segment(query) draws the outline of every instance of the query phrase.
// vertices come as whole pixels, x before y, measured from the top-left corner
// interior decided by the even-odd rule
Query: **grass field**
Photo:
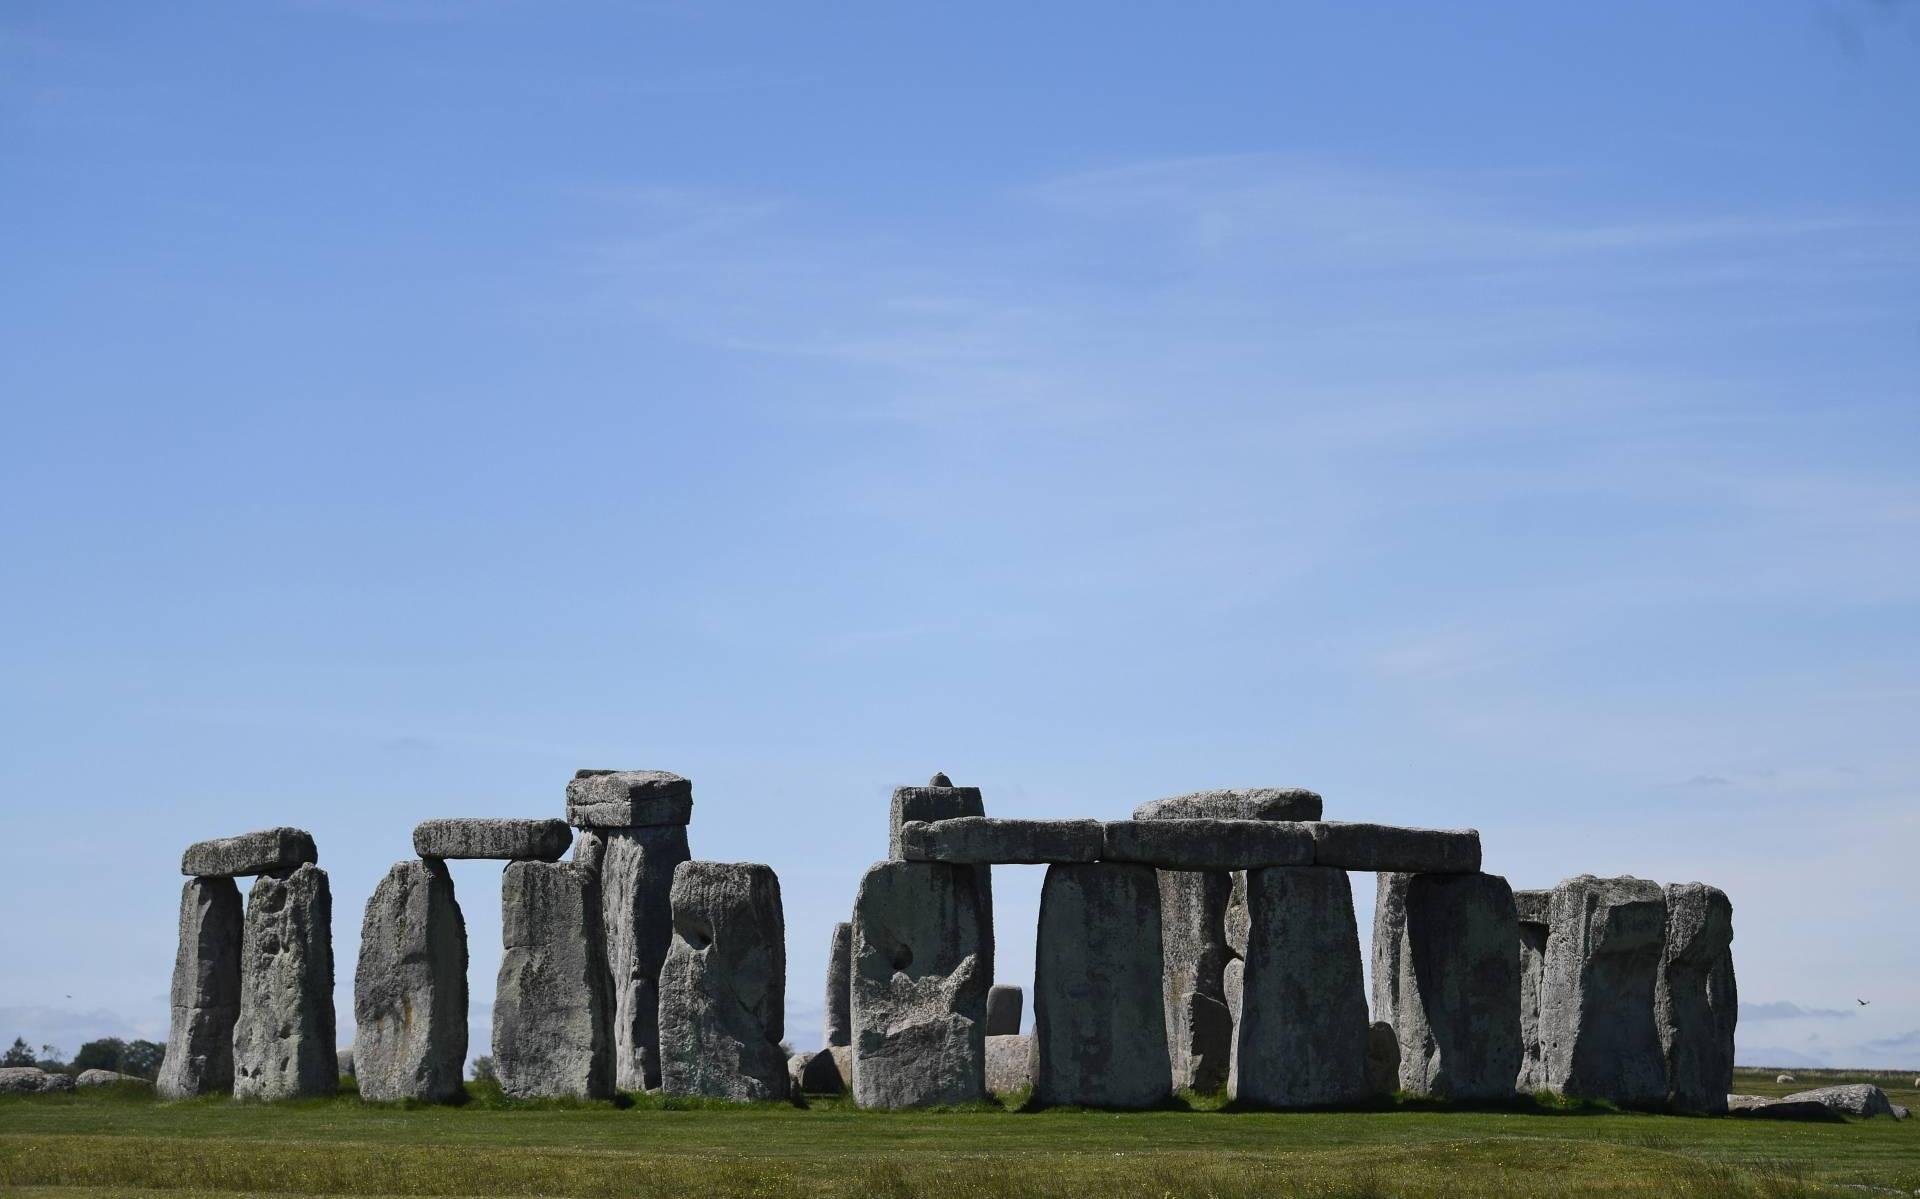
[[[138,1093],[110,1092],[0,1098],[0,1187],[8,1196],[193,1195],[331,1195],[938,1196],[947,1199],[996,1196],[1492,1196],[1496,1195],[1777,1196],[1920,1192],[1920,1120],[1798,1124],[1634,1114],[1589,1107],[1470,1111],[1406,1104],[1379,1111],[1278,1114],[1202,1110],[1120,1114],[1073,1111],[859,1112],[836,1100],[807,1107],[671,1108],[644,1096],[629,1104],[513,1104],[483,1093],[459,1109],[368,1105],[353,1097],[267,1106],[212,1100],[165,1104]],[[1878,1081],[1899,1102],[1920,1108],[1912,1076],[1852,1075],[1843,1080]],[[1772,1073],[1741,1072],[1736,1091],[1781,1094]],[[1802,1086],[1842,1080],[1800,1072]]]

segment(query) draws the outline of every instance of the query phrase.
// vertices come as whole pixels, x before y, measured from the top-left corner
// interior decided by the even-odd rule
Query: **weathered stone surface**
[[[1023,1016],[1024,996],[1022,988],[1016,985],[996,984],[990,988],[987,1001],[986,1036],[1015,1035],[1019,1033]]]
[[[673,936],[660,976],[659,1026],[662,1088],[667,1094],[745,1101],[780,1099],[788,1095],[787,1055],[782,1049],[785,978],[784,920],[779,884],[774,871],[765,865],[688,861],[675,868],[671,890]]]
[[[583,828],[629,828],[664,825],[685,825],[690,822],[692,808],[691,781],[671,772],[648,770],[637,771],[581,770],[566,786],[567,823]]]
[[[790,1061],[789,1078],[790,1088],[794,1093],[818,1095],[838,1095],[848,1088],[840,1069],[839,1060],[831,1048],[823,1048],[812,1053],[794,1054]]]
[[[1355,822],[1314,822],[1307,825],[1314,840],[1314,864],[1354,871],[1421,873],[1459,873],[1478,872],[1481,862],[1481,849],[1478,831],[1424,829]]]
[[[1332,867],[1300,866],[1247,871],[1245,888],[1249,923],[1248,942],[1229,1084],[1230,1095],[1242,1103],[1273,1107],[1312,1107],[1350,1103],[1366,1097],[1369,1024],[1357,930],[1346,872]]]
[[[1519,955],[1522,1060],[1516,1081],[1516,1090],[1529,1095],[1547,1088],[1546,1074],[1541,1045],[1539,1021],[1546,944],[1550,925],[1551,890],[1514,891]]]
[[[1170,1097],[1172,1076],[1165,1024],[1160,894],[1155,870],[1127,862],[1051,865],[1043,883],[1037,940],[1034,1017],[1034,1092],[1037,1103],[1119,1108],[1152,1107]]]
[[[572,831],[565,821],[554,819],[503,819],[462,818],[428,820],[417,825],[413,832],[413,848],[422,858],[557,861],[564,855],[572,840]]]
[[[1490,874],[1381,874],[1378,881],[1372,948],[1373,1012],[1393,1025],[1398,1041],[1398,1091],[1466,1100],[1504,1099],[1513,1096],[1523,1057],[1519,933],[1511,889],[1504,879]]]
[[[89,1069],[79,1073],[74,1080],[76,1086],[83,1089],[124,1084],[132,1084],[144,1089],[154,1085],[148,1080],[139,1076],[101,1069]]]
[[[1391,1094],[1399,1089],[1400,1047],[1393,1025],[1384,1021],[1377,1021],[1370,1025],[1368,1040],[1367,1077],[1369,1091],[1379,1095]]]
[[[49,1073],[37,1067],[0,1067],[0,1094],[43,1094],[74,1090],[75,1080],[72,1076],[61,1073]]]
[[[824,1041],[828,1047],[852,1045],[851,990],[852,922],[839,922],[833,927],[826,984]]]
[[[872,865],[862,880],[855,906],[852,933],[851,1003],[854,1095],[861,1107],[890,1109],[974,1102],[984,1095],[984,1043],[989,983],[981,958],[989,935],[988,917],[980,908],[975,868],[941,863],[888,861]]]
[[[1881,1087],[1869,1084],[1842,1084],[1804,1091],[1785,1096],[1780,1102],[1818,1103],[1832,1111],[1856,1117],[1867,1118],[1883,1115],[1896,1116],[1895,1108]]]
[[[605,857],[606,838],[602,831],[597,829],[588,828],[579,830],[575,836],[571,859],[572,863],[597,873],[601,868]]]
[[[1134,809],[1135,820],[1185,819],[1189,818],[1281,821],[1319,821],[1323,814],[1323,797],[1309,790],[1294,788],[1247,788],[1206,790],[1142,803]]]
[[[986,1090],[995,1097],[1009,1096],[1032,1087],[1034,1040],[1031,1036],[1015,1034],[989,1035],[985,1043],[986,1065]]]
[[[1547,1087],[1559,1093],[1638,1106],[1662,1105],[1666,1096],[1666,1069],[1654,1016],[1654,994],[1661,958],[1666,916],[1665,894],[1657,883],[1631,878],[1604,879],[1584,874],[1555,887],[1542,979],[1540,1032]]]
[[[252,832],[233,837],[201,841],[190,845],[183,854],[181,874],[197,877],[237,877],[291,871],[299,865],[318,862],[317,850],[312,834],[296,828],[281,827]]]
[[[170,997],[171,1019],[164,1060],[156,1083],[160,1096],[174,1100],[233,1089],[233,1034],[240,1007],[240,973],[243,909],[237,885],[228,877],[191,878],[183,885],[179,914],[179,937]]]
[[[1146,820],[1111,822],[1104,824],[1101,860],[1152,864],[1164,870],[1195,871],[1228,871],[1279,865],[1302,865],[1314,863],[1314,842],[1307,825],[1295,822],[1244,820],[1154,818]]]
[[[1517,922],[1524,924],[1536,924],[1544,927],[1550,924],[1553,889],[1531,889],[1513,891]]]
[[[356,1048],[337,1072],[356,1073],[360,1096],[373,1102],[412,1099],[442,1102],[463,1098],[468,1041],[467,937],[452,879],[444,862],[434,859],[396,863],[378,885],[365,907],[355,981]]]
[[[492,1030],[493,1059],[502,1090],[516,1097],[608,1098],[614,1091],[610,1002],[599,879],[594,872],[574,863],[517,861],[507,866],[501,879],[503,955],[497,978]]]
[[[1775,1097],[1729,1094],[1726,1099],[1728,1113],[1741,1118],[1818,1122],[1843,1122],[1844,1118],[1840,1113],[1816,1100],[1791,1100]]]
[[[1666,1065],[1668,1106],[1679,1111],[1716,1114],[1724,1111],[1734,1067],[1734,1029],[1738,1011],[1731,957],[1733,932],[1730,900],[1719,889],[1699,883],[1667,885],[1664,946],[1655,991],[1655,1020]]]
[[[1031,820],[982,817],[963,817],[933,822],[910,822],[901,828],[901,851],[906,860],[971,865],[1002,863],[1042,864],[1091,862],[1099,858],[1103,842],[1102,822],[1091,820]]]
[[[1236,1028],[1240,1022],[1244,990],[1245,960],[1236,956],[1229,961],[1223,972],[1223,987],[1229,1012]]]
[[[1208,1093],[1225,1087],[1231,1054],[1233,1020],[1224,987],[1224,971],[1233,955],[1227,943],[1224,923],[1234,876],[1224,872],[1159,870],[1164,975],[1163,994],[1173,1088]]]
[[[1776,1084],[1784,1084],[1797,1082],[1797,1078],[1793,1075],[1789,1073],[1781,1073],[1776,1076]]]
[[[899,787],[892,792],[890,811],[889,858],[904,861],[902,830],[909,822],[933,822],[955,818],[985,816],[981,791],[975,787],[954,787],[947,784],[923,787]]]
[[[1225,916],[1225,935],[1229,949],[1235,957],[1244,958],[1247,953],[1249,925],[1246,895],[1246,877],[1244,872],[1235,872],[1232,876],[1231,888]]]
[[[600,874],[607,962],[613,993],[613,1048],[618,1088],[635,1091],[661,1086],[658,1022],[660,971],[672,940],[671,892],[675,868],[690,859],[687,827],[676,823],[599,831],[605,841]]]
[[[336,1048],[336,1071],[343,1076],[355,1076],[355,1066],[352,1046],[342,1046]]]
[[[234,1096],[240,1099],[272,1100],[334,1094],[338,1089],[330,887],[325,871],[306,863],[283,877],[261,875],[252,885],[246,907],[241,951],[240,1002],[233,1037]]]

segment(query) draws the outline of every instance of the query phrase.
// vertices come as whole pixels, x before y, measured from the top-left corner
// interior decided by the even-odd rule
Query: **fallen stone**
[[[1248,946],[1229,1082],[1230,1097],[1244,1104],[1280,1108],[1331,1106],[1356,1102],[1368,1096],[1367,1060],[1370,1025],[1350,886],[1345,871],[1325,866],[1294,866],[1247,871],[1245,887],[1248,916]]]
[[[1697,883],[1667,885],[1664,945],[1655,991],[1655,1021],[1666,1065],[1668,1106],[1676,1111],[1710,1114],[1724,1113],[1734,1067],[1734,1028],[1738,1010],[1731,961],[1732,923],[1730,901],[1720,889]]]
[[[428,820],[417,825],[413,832],[413,848],[422,858],[557,861],[564,855],[572,840],[572,829],[562,820],[461,818]]]
[[[1783,1084],[1797,1082],[1797,1078],[1793,1075],[1789,1073],[1782,1073],[1776,1076],[1776,1083]]]
[[[1666,918],[1666,899],[1659,884],[1634,878],[1599,878],[1585,874],[1556,886],[1543,970],[1539,1028],[1548,1089],[1565,1095],[1608,1100],[1627,1106],[1657,1106],[1666,1099],[1666,1065],[1654,1016],[1654,993],[1661,960]]]
[[[671,889],[675,869],[690,858],[687,827],[678,823],[597,831],[605,839],[600,878],[607,965],[613,990],[612,1019],[616,1087],[630,1091],[651,1090],[661,1085],[658,1021],[660,972],[672,940]]]
[[[1398,1091],[1466,1100],[1511,1099],[1523,1060],[1519,936],[1511,889],[1502,877],[1486,874],[1379,874],[1372,944],[1372,1008],[1393,1026],[1398,1040]]]
[[[1842,1114],[1862,1118],[1869,1118],[1882,1115],[1895,1116],[1894,1108],[1885,1092],[1877,1085],[1856,1083],[1829,1086],[1796,1093],[1783,1097],[1782,1102],[1813,1102]]]
[[[583,828],[630,828],[664,825],[685,825],[690,822],[692,808],[691,781],[671,772],[647,770],[635,771],[581,770],[566,786],[567,823]]]
[[[1470,873],[1479,871],[1481,863],[1480,835],[1474,830],[1434,830],[1349,822],[1312,822],[1308,826],[1314,841],[1314,865],[1359,871],[1418,873]]]
[[[986,1014],[986,1035],[990,1037],[1002,1035],[1018,1035],[1023,1017],[1024,995],[1022,988],[1016,985],[996,984],[991,987],[988,994]]]
[[[783,1035],[785,974],[784,923],[780,889],[775,872],[765,865],[688,861],[675,868],[671,890],[673,938],[660,974],[659,1026],[662,1089],[666,1094],[748,1101],[784,1099],[789,1091],[786,1054],[780,1044]]]
[[[1545,1065],[1541,1047],[1539,1018],[1546,944],[1549,930],[1551,891],[1514,891],[1519,951],[1521,1063],[1516,1082],[1518,1092],[1531,1094],[1547,1089]]]
[[[1812,1100],[1789,1100],[1773,1097],[1729,1094],[1726,1099],[1728,1113],[1741,1118],[1820,1122],[1843,1122],[1844,1116],[1821,1102]]]
[[[1294,788],[1248,788],[1205,790],[1142,803],[1134,809],[1135,820],[1185,819],[1189,818],[1212,819],[1318,822],[1323,814],[1323,797],[1309,790]]]
[[[282,827],[252,832],[233,837],[202,841],[190,845],[183,854],[181,874],[197,877],[225,877],[248,876],[291,871],[300,865],[317,862],[317,849],[311,833],[295,828]]]
[[[240,971],[240,1002],[233,1035],[233,1092],[236,1099],[273,1100],[334,1094],[338,1088],[330,891],[327,873],[309,862],[283,877],[259,876],[249,892],[244,919]]]
[[[170,995],[171,1020],[164,1058],[155,1086],[159,1095],[170,1100],[228,1091],[233,1088],[233,1034],[240,1007],[240,974],[243,910],[238,887],[230,877],[191,878],[184,884],[180,903],[178,944]]]
[[[1368,1040],[1367,1067],[1368,1089],[1375,1094],[1388,1095],[1399,1090],[1400,1046],[1393,1026],[1385,1021],[1377,1021],[1370,1025]]]
[[[0,1094],[44,1094],[69,1091],[75,1088],[75,1078],[63,1073],[49,1073],[37,1067],[0,1067]]]
[[[824,1040],[828,1047],[852,1045],[851,990],[852,928],[851,922],[839,922],[834,927],[830,947],[825,1008]]]
[[[904,860],[902,832],[905,825],[912,822],[934,822],[955,818],[985,816],[981,791],[975,787],[957,787],[937,782],[927,787],[899,787],[892,792],[890,810],[889,859]],[[936,780],[944,779],[945,775],[935,775]]]
[[[501,887],[503,954],[497,978],[492,1027],[492,1055],[502,1091],[516,1097],[610,1098],[614,1090],[610,1001],[599,879],[594,872],[573,863],[517,861],[505,867]]]
[[[1030,1089],[1032,1085],[1034,1048],[1032,1036],[1015,1034],[989,1035],[985,1043],[986,1067],[986,1090],[995,1097],[1010,1096]]]
[[[1230,1063],[1233,1021],[1224,987],[1224,971],[1232,955],[1227,942],[1224,923],[1234,877],[1224,872],[1159,870],[1157,875],[1160,895],[1163,960],[1163,995],[1173,1089],[1210,1093],[1225,1088]]]
[[[847,1086],[837,1057],[830,1046],[807,1054],[796,1054],[791,1058],[789,1076],[792,1093],[816,1095],[837,1095],[846,1092]]]
[[[89,1069],[79,1073],[74,1080],[76,1086],[83,1089],[124,1084],[130,1084],[143,1088],[152,1088],[153,1082],[139,1076],[102,1069]]]
[[[1005,863],[1030,864],[1092,862],[1100,857],[1104,832],[1099,820],[1029,820],[982,817],[962,817],[932,822],[910,822],[901,829],[902,854],[905,860],[970,865]]]
[[[941,863],[888,861],[874,864],[862,879],[854,910],[851,953],[851,1010],[854,1096],[860,1107],[891,1109],[969,1103],[985,1094],[984,1048],[989,982],[981,959],[991,928],[980,906],[974,868]]]
[[[356,1049],[336,1052],[337,1073],[355,1073],[360,1096],[370,1101],[420,1100],[445,1103],[466,1097],[463,1079],[468,1047],[467,936],[451,877],[443,861],[431,859],[396,863],[378,885],[365,907],[355,981]]]
[[[1171,1097],[1172,1079],[1165,1021],[1159,884],[1153,868],[1124,862],[1050,865],[1043,884],[1038,929],[1035,975],[1033,1091],[1037,1103],[1114,1108],[1152,1108]]]
[[[1279,865],[1302,865],[1314,863],[1315,846],[1307,825],[1299,823],[1251,820],[1159,818],[1105,823],[1101,860],[1146,863],[1168,871],[1228,871]]]

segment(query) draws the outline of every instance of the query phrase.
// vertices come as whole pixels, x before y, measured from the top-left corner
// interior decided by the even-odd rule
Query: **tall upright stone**
[[[1725,1112],[1733,1071],[1733,1038],[1737,1009],[1731,953],[1733,933],[1730,901],[1720,889],[1699,883],[1667,885],[1665,942],[1655,992],[1655,1018],[1667,1070],[1667,1103],[1677,1111],[1717,1114]]]
[[[1546,947],[1551,918],[1552,890],[1523,890],[1514,892],[1520,969],[1520,1008],[1522,1059],[1515,1087],[1520,1093],[1531,1094],[1548,1088],[1541,1044],[1539,1019]]]
[[[789,1094],[788,1054],[783,1050],[785,973],[784,918],[778,879],[772,869],[760,864],[688,861],[675,870],[671,892],[673,938],[660,975],[659,1026],[663,1091],[668,1095],[708,1097],[740,1101],[783,1099]]]
[[[465,1097],[463,1078],[468,1046],[468,948],[464,922],[447,867],[441,859],[397,862],[377,886],[365,908],[355,980],[354,1009],[356,1028],[353,1066],[361,1098],[379,1101],[410,1099],[443,1102]]]
[[[504,951],[497,980],[492,1033],[493,1056],[502,1090],[516,1097],[610,1098],[615,1088],[608,984],[598,876],[587,867],[569,862],[515,861],[505,868],[502,884],[502,922]]]
[[[850,1046],[852,1042],[851,992],[852,922],[838,922],[833,928],[826,981],[824,1043],[825,1047]]]
[[[233,1089],[233,1036],[240,1005],[240,972],[243,914],[238,887],[230,877],[188,878],[183,887],[179,913],[179,938],[170,995],[171,1023],[163,1063],[155,1086],[162,1098],[178,1099]]]
[[[1240,1103],[1279,1108],[1328,1106],[1356,1102],[1370,1094],[1367,1071],[1369,1023],[1356,924],[1346,871],[1331,866],[1280,867],[1246,871],[1247,946],[1228,1093]]]
[[[1019,985],[995,984],[988,991],[986,1036],[1018,1035],[1022,1024],[1024,1002],[1024,993]]]
[[[1511,889],[1502,877],[1484,874],[1386,874],[1379,875],[1373,938],[1373,1010],[1393,1027],[1397,1042],[1397,1090],[1471,1101],[1511,1098],[1522,1060],[1518,928]]]
[[[1124,862],[1050,865],[1044,881],[1040,906],[1034,988],[1034,1098],[1036,1103],[1141,1109],[1159,1104],[1171,1096],[1172,1078],[1165,1023],[1160,889],[1153,867]]]
[[[1540,1032],[1548,1088],[1560,1094],[1609,1100],[1628,1106],[1660,1106],[1666,1099],[1666,1067],[1654,1014],[1666,919],[1665,895],[1659,884],[1635,878],[1601,878],[1585,875],[1564,881],[1554,889],[1542,985]]]
[[[932,822],[946,819],[985,816],[982,794],[979,788],[954,786],[946,773],[936,773],[924,787],[895,787],[890,800],[889,860],[906,860],[902,834],[903,826],[912,822]],[[989,867],[982,865],[974,869],[981,910],[988,914],[988,941],[984,949],[981,963],[989,979],[993,975],[992,907],[991,872]]]
[[[233,1043],[234,1094],[237,1099],[272,1100],[334,1094],[338,1087],[330,887],[325,871],[309,862],[281,876],[261,875],[249,891],[241,949],[240,1001]]]
[[[988,934],[974,867],[939,863],[890,861],[873,864],[861,881],[852,922],[851,1000],[854,1095],[860,1107],[891,1109],[967,1103],[984,1098],[987,997],[990,981],[982,961]]]

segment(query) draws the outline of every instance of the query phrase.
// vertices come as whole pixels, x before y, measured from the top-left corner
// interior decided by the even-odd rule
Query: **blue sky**
[[[1734,898],[1746,1061],[1920,1066],[1920,964],[1911,930],[1920,817],[1920,10],[1892,2],[1509,5],[643,5],[355,0],[157,5],[0,4],[0,556],[0,961],[0,1040],[163,1033],[182,845],[280,822],[312,828],[333,878],[344,1033],[361,905],[423,817],[556,814],[576,766],[667,767],[695,779],[697,856],[774,864],[786,894],[791,1039],[817,1044],[827,933],[884,847],[887,791],[940,770],[983,787],[993,814],[1123,817],[1138,801],[1211,785],[1307,785],[1333,817],[1480,828],[1490,868],[1527,887],[1586,871],[1719,883]],[[1039,870],[996,877],[1001,981],[1028,982]],[[480,1016],[498,963],[497,869],[458,866]]]

